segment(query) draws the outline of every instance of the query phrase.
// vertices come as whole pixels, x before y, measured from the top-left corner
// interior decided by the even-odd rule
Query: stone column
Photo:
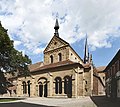
[[[85,82],[84,71],[83,72],[83,96],[85,96]]]
[[[53,78],[54,77],[50,76],[49,89],[50,87],[49,92],[50,98],[53,94]]]
[[[62,95],[66,95],[64,93],[64,81],[62,81]]]
[[[31,96],[35,96],[35,90],[36,92],[35,88],[36,82],[35,84],[35,79],[33,77],[31,82],[33,83],[31,84],[30,85],[30,90]]]
[[[23,88],[20,80],[18,78],[17,83],[17,96],[21,96],[23,91]]]
[[[34,89],[34,94],[35,96],[39,96],[39,85],[40,84],[36,83]]]
[[[93,65],[91,65],[91,95],[92,97],[93,89]]]

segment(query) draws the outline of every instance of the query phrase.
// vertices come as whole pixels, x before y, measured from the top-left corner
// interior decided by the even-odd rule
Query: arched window
[[[39,96],[41,97],[45,96],[43,97],[47,97],[48,93],[48,85],[47,78],[43,77],[42,77],[38,79],[39,89],[38,87],[39,91]]]
[[[27,86],[25,81],[22,82],[23,88],[23,94],[26,94],[27,92]]]
[[[56,77],[55,80],[55,93],[57,94],[61,94],[62,92],[62,79],[60,77]]]
[[[51,54],[50,58],[50,62],[53,63],[53,56]]]
[[[72,78],[69,76],[65,76],[64,79],[64,93],[68,95],[68,97],[71,97],[72,95]]]
[[[28,87],[28,94],[30,98],[30,81],[27,81]]]
[[[60,52],[58,55],[58,60],[61,61],[62,61],[62,54]]]

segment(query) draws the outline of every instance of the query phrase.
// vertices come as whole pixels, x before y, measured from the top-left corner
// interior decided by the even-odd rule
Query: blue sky
[[[107,65],[116,53],[120,47],[120,8],[119,3],[120,5],[120,0],[116,0],[114,3],[114,0],[0,0],[0,19],[2,24],[8,31],[10,38],[14,40],[14,45],[16,49],[23,52],[23,54],[27,54],[32,60],[33,63],[41,61],[43,61],[43,51],[50,40],[53,37],[54,33],[54,26],[56,17],[56,15],[59,21],[60,27],[59,31],[60,37],[69,42],[74,49],[80,56],[82,59],[84,55],[84,42],[87,32],[89,49],[93,56],[93,61],[96,66],[100,66]]]

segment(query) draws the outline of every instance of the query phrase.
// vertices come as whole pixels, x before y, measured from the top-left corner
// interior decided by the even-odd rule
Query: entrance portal
[[[42,97],[47,97],[47,79],[45,78],[40,78],[39,81],[38,85],[39,83],[39,96]]]
[[[41,84],[39,84],[39,96],[42,97],[43,93],[43,85]]]
[[[72,96],[72,78],[69,76],[65,76],[64,79],[64,93],[67,94],[68,98],[71,98]]]

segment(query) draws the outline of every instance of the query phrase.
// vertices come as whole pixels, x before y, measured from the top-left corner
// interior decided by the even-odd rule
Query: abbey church
[[[74,50],[70,45],[70,44],[61,38],[58,31],[59,29],[59,24],[57,18],[55,24],[54,30],[55,28],[55,32],[54,35],[46,47],[44,51],[44,61],[29,65],[31,76],[26,77],[19,77],[16,79],[11,80],[14,84],[14,88],[11,87],[9,88],[15,96],[36,97],[34,96],[45,97],[66,97],[71,98],[73,97],[78,98],[81,96],[88,96],[97,95],[99,94],[99,90],[98,86],[101,86],[101,90],[102,90],[100,93],[104,94],[104,80],[99,75],[97,68],[93,66],[92,55],[89,56],[87,43],[87,39],[86,37],[84,59],[81,59],[81,58]],[[14,94],[14,89],[17,92],[15,93]]]

